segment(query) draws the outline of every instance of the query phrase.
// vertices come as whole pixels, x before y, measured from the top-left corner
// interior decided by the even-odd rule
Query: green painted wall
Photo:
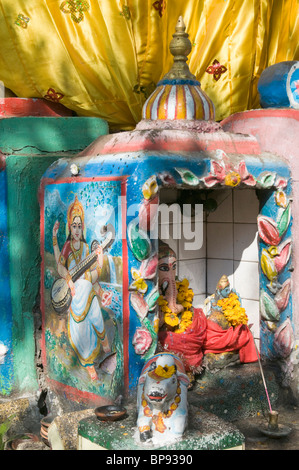
[[[37,388],[35,364],[35,339],[33,309],[39,289],[40,269],[40,244],[38,189],[41,176],[47,168],[58,157],[48,156],[19,156],[11,155],[6,158],[6,167],[8,183],[8,222],[9,244],[11,297],[13,328],[12,332],[15,387],[20,391],[30,391]]]
[[[12,334],[14,381],[13,388],[16,393],[32,392],[38,389],[37,375],[35,365],[35,334],[33,309],[39,292],[40,270],[40,210],[38,198],[38,191],[41,178],[48,167],[56,160],[62,157],[75,155],[85,148],[98,137],[108,133],[108,127],[105,121],[97,118],[39,118],[30,117],[26,118],[16,118],[0,119],[0,151],[5,154],[7,186],[7,210],[10,281],[12,310]]]
[[[82,118],[76,117],[28,117],[24,118],[12,118],[0,119],[0,150],[6,154],[21,154],[26,155],[46,153],[67,152],[75,154],[84,149],[99,136],[108,134],[109,131],[107,122],[99,118],[92,118],[86,117]]]

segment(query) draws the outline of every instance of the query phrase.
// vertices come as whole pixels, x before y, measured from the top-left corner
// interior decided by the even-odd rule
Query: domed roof
[[[179,119],[194,120],[213,120],[215,116],[215,110],[213,102],[201,88],[200,83],[190,71],[186,62],[191,49],[191,43],[185,30],[186,28],[182,17],[180,17],[176,26],[176,30],[170,43],[170,51],[174,57],[174,62],[170,71],[158,82],[156,90],[149,96],[143,107],[142,118],[152,120],[175,120]]]

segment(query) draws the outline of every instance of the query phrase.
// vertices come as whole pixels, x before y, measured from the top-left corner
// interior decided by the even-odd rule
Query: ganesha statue
[[[177,356],[164,352],[152,356],[145,364],[142,370],[139,380],[137,394],[137,406],[138,416],[137,420],[138,436],[140,442],[153,444],[180,439],[183,435],[187,425],[188,412],[187,395],[187,388],[189,381],[182,362]]]
[[[206,307],[207,323],[206,336],[204,346],[204,366],[209,369],[217,369],[229,366],[233,364],[255,362],[258,360],[253,337],[248,325],[248,318],[245,310],[242,306],[242,301],[239,295],[231,286],[227,275],[222,275],[216,287],[215,293],[206,299]]]
[[[173,353],[180,357],[184,364],[185,369],[192,384],[195,374],[201,373],[203,354],[202,349],[206,331],[206,318],[202,310],[194,308],[192,304],[194,295],[187,279],[180,281],[176,279],[176,266],[177,258],[175,253],[167,244],[160,242],[159,247],[158,265],[159,285],[160,296],[158,300],[159,308],[159,332],[158,336],[159,346],[159,350]]]

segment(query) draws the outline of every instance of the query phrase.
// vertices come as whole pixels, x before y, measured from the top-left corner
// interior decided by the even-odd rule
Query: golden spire
[[[182,16],[180,16],[177,22],[176,27],[176,31],[173,35],[173,38],[170,43],[170,51],[174,58],[174,62],[172,67],[168,73],[162,79],[171,79],[196,80],[196,77],[191,73],[187,64],[188,56],[191,51],[192,47],[190,40],[188,39],[189,35],[185,32],[186,28]]]

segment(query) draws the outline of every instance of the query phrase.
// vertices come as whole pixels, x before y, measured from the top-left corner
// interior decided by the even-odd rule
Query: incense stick
[[[272,413],[272,409],[268,392],[267,388],[263,371],[261,363],[259,356],[259,354],[256,345],[255,340],[253,337],[254,343],[254,344],[258,360],[259,365],[262,378],[265,390],[265,391],[267,398],[269,406],[270,413]]]

